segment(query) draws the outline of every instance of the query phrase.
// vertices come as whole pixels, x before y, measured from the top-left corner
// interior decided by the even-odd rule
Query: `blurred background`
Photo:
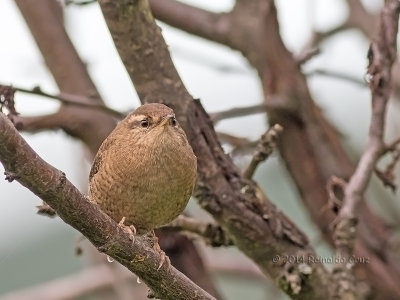
[[[75,252],[79,239],[79,234],[59,219],[50,219],[36,214],[36,206],[41,204],[41,200],[16,182],[10,183],[0,180],[0,300],[6,299],[6,294],[70,276],[82,272],[90,263],[85,256],[77,256]],[[302,67],[308,75],[308,82],[314,98],[341,135],[351,156],[355,161],[365,145],[370,115],[370,95],[368,87],[364,84],[367,62],[366,55],[369,42],[358,30],[347,30],[330,38],[320,46],[321,53],[313,58]],[[241,54],[160,23],[174,62],[187,88],[194,98],[200,98],[208,113],[261,103],[263,96],[258,77]],[[73,42],[107,105],[119,111],[128,111],[138,106],[139,101],[126,72],[117,54],[98,5],[92,4],[83,6],[67,5],[64,10],[66,26]],[[1,0],[0,34],[2,41],[0,49],[0,84],[28,88],[39,86],[46,92],[57,94],[58,90],[28,29],[13,0]],[[322,0],[277,0],[281,33],[288,48],[294,53],[299,53],[310,39],[312,30],[327,30],[340,24],[346,18],[348,11],[344,1]],[[197,241],[198,247],[210,266],[225,299],[266,299],[272,295],[276,300],[287,298],[266,283],[255,266],[240,253],[231,249],[212,249]],[[314,227],[280,158],[275,154],[268,161],[260,166],[255,177],[272,201],[308,234],[313,245],[321,255],[330,255],[330,248],[321,239],[318,231]],[[22,134],[34,150],[49,163],[63,171],[72,182],[85,192],[90,163],[84,146],[60,131]],[[267,128],[265,114],[260,114],[220,121],[216,127],[217,131],[256,140]],[[375,178],[368,192],[376,201],[371,204],[399,233],[400,203],[398,197],[384,188]],[[16,93],[16,110],[25,116],[52,112],[58,110],[59,102],[38,96]],[[387,126],[388,140],[392,140],[400,131],[400,101],[391,101]],[[182,1],[217,12],[230,10],[233,0]],[[322,70],[346,74],[360,83],[320,74],[315,70]],[[378,11],[383,3],[378,0],[365,0],[364,3],[370,11]],[[241,272],[231,272],[227,267],[233,260],[243,265]],[[250,154],[234,157],[239,166],[243,166],[250,161]],[[200,210],[192,200],[188,209],[196,214]],[[0,166],[1,174],[5,170]]]

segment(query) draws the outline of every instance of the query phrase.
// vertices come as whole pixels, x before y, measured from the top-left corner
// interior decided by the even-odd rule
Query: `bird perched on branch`
[[[172,109],[162,104],[153,103],[142,105],[120,122],[103,143],[99,149],[92,166],[89,178],[89,199],[99,205],[101,209],[122,226],[131,226],[133,233],[143,234],[152,231],[156,228],[168,223],[178,216],[185,208],[194,188],[197,170],[197,160],[183,130],[179,125]]]

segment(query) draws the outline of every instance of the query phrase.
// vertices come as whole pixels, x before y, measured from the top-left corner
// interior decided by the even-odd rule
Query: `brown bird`
[[[172,109],[162,104],[153,103],[142,105],[120,122],[103,143],[99,149],[93,163],[89,178],[89,198],[100,206],[103,211],[116,221],[128,226],[133,225],[133,232],[140,234],[144,234],[173,220],[184,210],[191,195],[195,184],[197,167],[197,160],[183,130],[179,125]]]

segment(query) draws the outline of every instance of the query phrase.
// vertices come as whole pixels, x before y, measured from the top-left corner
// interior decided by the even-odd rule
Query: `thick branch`
[[[229,14],[225,13],[215,13],[208,11],[173,0],[149,0],[152,13],[158,19],[174,27],[180,28],[185,31],[212,41],[224,44],[228,43],[227,36],[227,32],[229,31],[230,23]]]
[[[89,239],[98,250],[105,253],[118,261],[141,278],[153,291],[157,297],[164,299],[215,299],[206,292],[197,286],[184,275],[171,266],[164,264],[161,269],[157,270],[161,257],[151,244],[151,238],[144,236],[137,237],[133,245],[127,233],[120,229],[116,223],[83,195],[66,179],[65,174],[46,163],[34,152],[19,134],[5,115],[0,114],[0,159],[9,175],[29,189],[52,207],[63,221],[78,230]]]

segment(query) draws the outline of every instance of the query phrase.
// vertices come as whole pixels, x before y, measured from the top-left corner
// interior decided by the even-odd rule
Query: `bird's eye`
[[[143,128],[148,128],[149,126],[149,121],[147,119],[143,119],[142,121],[141,119],[140,126]]]
[[[172,117],[170,122],[172,126],[176,126],[177,125],[177,121],[175,117]]]

